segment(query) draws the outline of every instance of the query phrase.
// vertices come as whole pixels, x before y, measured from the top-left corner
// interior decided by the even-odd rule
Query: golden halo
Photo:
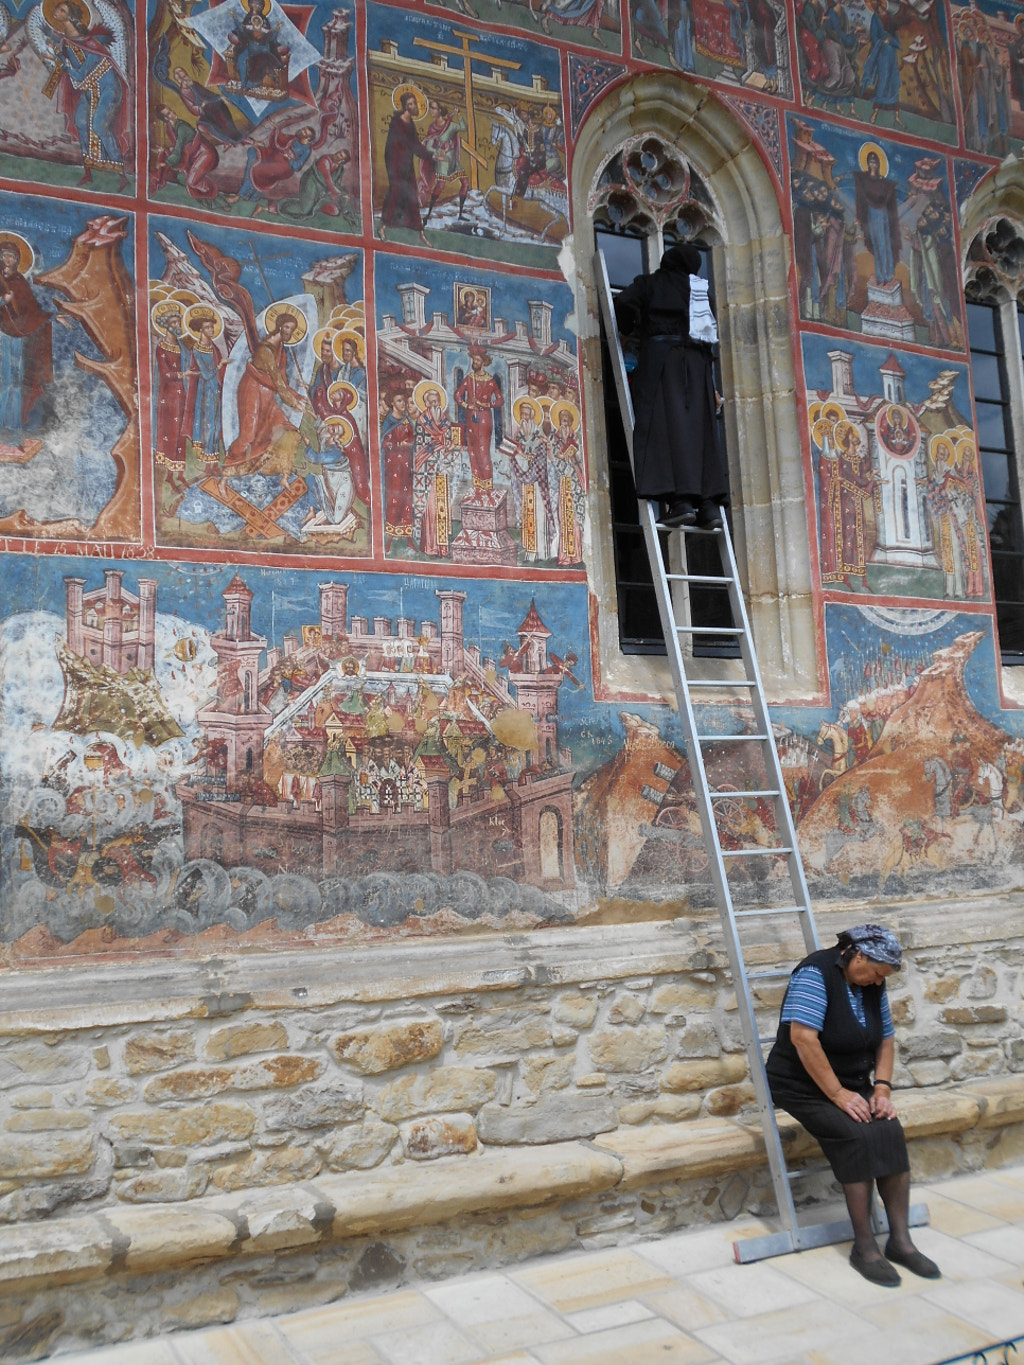
[[[160,281],[149,281],[149,297],[151,301],[170,298],[171,290],[167,285]]]
[[[821,415],[824,404],[820,401],[815,401],[808,406],[808,424],[812,428]]]
[[[854,424],[848,420],[844,420],[835,424],[834,433],[835,443],[838,448],[845,448],[847,433],[853,433],[857,438],[857,448],[861,447],[863,444],[860,434]]]
[[[332,432],[337,431],[339,444],[344,447],[351,443],[355,435],[355,430],[351,422],[343,416],[338,415],[329,417],[324,420],[324,427]]]
[[[836,424],[828,419],[820,418],[811,426],[812,435],[816,446],[823,449],[825,445],[833,436]]]
[[[541,425],[544,419],[544,410],[539,401],[527,395],[521,395],[512,405],[513,417],[517,423],[521,423],[523,408],[528,407],[531,411],[535,425]]]
[[[223,318],[219,311],[207,304],[195,303],[186,308],[183,315],[183,328],[194,337],[198,335],[198,324],[210,318],[214,320],[213,339],[219,338],[223,332],[224,326]]]
[[[537,396],[536,400],[543,408],[545,416],[547,416],[555,400],[546,394]]]
[[[240,0],[243,8],[247,14],[251,13],[251,0]],[[269,11],[271,6],[271,0],[266,0],[264,18]]]
[[[296,325],[292,338],[284,344],[291,346],[297,345],[307,336],[308,324],[304,313],[294,305],[286,302],[279,302],[271,305],[266,311],[264,318],[264,325],[268,336],[274,333],[276,323],[278,318],[284,316],[289,316],[295,321]]]
[[[880,175],[883,179],[888,175],[889,161],[885,152],[877,142],[866,142],[861,148],[858,157],[858,162],[861,170],[867,172],[867,158],[872,152],[878,157],[880,165]]]
[[[199,297],[193,291],[186,289],[168,289],[167,297],[182,303],[186,307],[200,302]]]
[[[364,343],[363,338],[353,330],[344,330],[337,333],[334,338],[333,347],[335,357],[340,363],[344,363],[342,353],[342,345],[347,340],[355,346],[357,361],[360,367],[365,364],[362,350]]]
[[[42,8],[44,17],[47,23],[53,30],[57,32],[52,13],[59,3],[66,3],[70,9],[78,11],[82,21],[87,27],[91,27],[93,22],[92,10],[86,0],[43,0]]]
[[[422,412],[426,410],[425,394],[430,390],[436,390],[442,397],[442,410],[447,410],[448,402],[448,395],[444,387],[430,380],[425,379],[418,382],[413,391],[413,398],[416,405]]]
[[[972,435],[962,437],[956,441],[954,446],[956,462],[961,466],[968,457],[976,463],[977,451],[974,436]]]
[[[959,463],[957,448],[958,443],[954,442],[946,432],[930,437],[928,444],[928,453],[932,463],[938,467],[941,458],[943,464],[948,467]],[[941,447],[945,447],[947,454],[941,457],[939,452]]]
[[[167,336],[167,329],[162,323],[162,319],[176,314],[181,321],[184,313],[184,306],[176,300],[164,298],[157,300],[152,309],[151,316],[153,328],[162,335]]]
[[[356,387],[347,381],[337,381],[328,387],[328,398],[332,405],[341,406],[338,402],[338,398],[343,396],[347,401],[343,404],[345,412],[356,408],[360,400],[360,396]]]
[[[426,114],[428,110],[428,102],[424,92],[412,83],[402,83],[393,89],[392,100],[393,106],[397,113],[402,110],[402,103],[405,96],[410,94],[415,96],[417,103],[416,119],[421,120]]]
[[[18,272],[23,275],[27,274],[34,264],[35,256],[33,249],[26,239],[16,233],[5,231],[0,234],[0,251],[7,246],[18,251]]]
[[[821,409],[820,416],[822,420],[828,420],[834,422],[846,420],[846,413],[839,403],[832,401],[824,404]]]
[[[365,316],[364,306],[360,300],[352,304],[338,305],[332,310],[329,319],[329,323],[362,322]]]
[[[313,349],[318,359],[324,338],[330,338],[333,347],[333,341],[336,331],[332,326],[328,325],[318,330],[314,335],[313,340]]]
[[[569,400],[559,400],[554,403],[549,414],[554,427],[559,427],[562,413],[567,412],[571,415],[573,431],[577,429],[580,423],[581,414],[577,406]]]

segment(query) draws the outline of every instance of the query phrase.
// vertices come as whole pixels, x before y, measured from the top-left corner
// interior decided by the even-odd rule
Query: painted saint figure
[[[882,172],[881,149],[869,142],[861,150],[861,169],[853,173],[855,189],[855,212],[867,248],[874,258],[875,278],[880,285],[893,280],[902,245],[899,218],[897,184],[888,175],[888,166]]]
[[[260,342],[245,368],[237,393],[239,432],[228,450],[225,471],[229,474],[291,474],[294,454],[301,440],[297,425],[307,405],[305,396],[298,393],[288,380],[288,347],[298,343],[306,333],[306,318],[290,305],[274,305],[267,313],[268,335]],[[285,413],[291,411],[295,420]]]
[[[168,484],[177,491],[184,491],[186,458],[184,424],[186,405],[185,383],[191,357],[189,348],[182,339],[184,306],[176,300],[166,299],[157,303],[152,310],[153,329],[157,336],[155,351],[155,366],[157,386],[153,439],[154,459],[167,470]]]
[[[417,433],[409,413],[408,394],[399,388],[390,397],[388,410],[381,425],[381,449],[384,467],[385,495],[385,532],[386,542],[404,538],[412,544],[413,528],[413,452]]]
[[[466,413],[466,445],[468,449],[474,489],[491,489],[493,481],[492,455],[494,434],[494,412],[503,406],[503,396],[497,380],[483,368],[491,359],[483,347],[471,346],[468,352],[471,363],[470,373],[464,378],[455,394],[456,402]]]
[[[78,137],[85,171],[79,184],[89,184],[94,169],[115,171],[120,177],[120,188],[127,186],[126,161],[131,152],[130,95],[126,77],[113,54],[119,37],[102,24],[90,23],[89,11],[76,0],[58,0],[46,17],[57,38],[54,53],[56,59],[44,93],[57,95],[57,107],[64,117],[68,133]]]
[[[867,452],[862,452],[862,440],[857,428],[848,421],[842,420],[835,423],[832,433],[824,439],[820,469],[821,528],[821,570],[823,583],[838,583],[853,588],[852,576],[865,577],[869,550],[867,519],[868,508],[873,506],[877,479]]]
[[[876,124],[879,112],[892,109],[896,126],[905,128],[899,114],[901,86],[900,67],[902,53],[897,30],[901,22],[902,4],[893,15],[889,13],[888,0],[868,0],[871,15],[868,32],[870,48],[861,73],[861,83],[864,94],[873,104],[871,122]]]
[[[358,224],[358,213],[348,193],[342,187],[340,175],[350,160],[350,153],[342,147],[333,153],[323,153],[313,159],[301,173],[298,196],[283,199],[278,205],[278,213],[284,217],[310,220],[317,212],[329,217],[343,217],[352,227]]]
[[[433,153],[420,141],[414,121],[420,114],[420,102],[423,97],[416,91],[400,87],[395,93],[396,113],[391,117],[384,153],[384,160],[388,181],[388,190],[381,209],[378,237],[384,242],[387,227],[400,227],[415,230],[426,244],[417,189],[415,160],[433,165]]]
[[[415,425],[413,460],[413,495],[414,531],[421,553],[433,557],[449,557],[451,536],[451,446],[453,431],[442,390],[424,380],[417,388],[416,399],[421,406]]]
[[[555,401],[550,414],[555,429],[551,438],[551,496],[555,511],[557,539],[557,562],[562,566],[582,564],[583,554],[582,538],[585,519],[586,498],[585,493],[586,483],[580,446],[579,427],[580,419],[579,410],[571,402]]]
[[[184,431],[190,442],[194,456],[205,463],[218,465],[222,457],[222,387],[226,359],[215,343],[223,329],[223,320],[217,310],[206,304],[190,305],[184,315],[184,331],[187,335],[188,355],[185,383]]]
[[[524,558],[529,562],[550,559],[554,524],[549,492],[549,468],[550,448],[548,438],[541,429],[544,418],[543,410],[539,402],[526,396],[518,398],[513,405],[513,415],[519,426],[514,439],[515,453],[510,462],[514,499],[517,512]]]
[[[423,145],[432,156],[432,160],[421,159],[419,171],[419,195],[421,204],[428,204],[424,225],[428,222],[436,204],[449,196],[449,186],[457,189],[459,200],[459,217],[462,218],[469,187],[469,178],[462,164],[462,136],[467,130],[466,120],[451,113],[438,100],[430,100],[429,107],[431,121],[422,139]]]
[[[249,0],[246,17],[228,37],[240,89],[245,90],[258,90],[265,97],[287,90],[289,49],[280,45],[273,28],[267,17],[268,0]]]
[[[315,128],[306,124],[294,133],[286,133],[278,128],[274,129],[266,143],[258,147],[249,147],[245,174],[238,198],[259,201],[253,215],[259,215],[265,208],[276,213],[278,201],[284,197],[284,190],[292,188],[292,177],[302,171],[309,159],[312,145],[315,139]]]
[[[39,305],[25,276],[33,261],[32,249],[25,240],[13,234],[1,234],[0,239],[0,431],[13,433],[38,428],[44,419],[47,391],[53,380],[52,316]]]

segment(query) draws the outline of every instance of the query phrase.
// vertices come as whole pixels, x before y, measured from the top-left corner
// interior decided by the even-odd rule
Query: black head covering
[[[688,276],[699,273],[702,263],[701,254],[697,247],[689,243],[679,243],[666,250],[661,259],[660,268],[675,273],[683,273]]]

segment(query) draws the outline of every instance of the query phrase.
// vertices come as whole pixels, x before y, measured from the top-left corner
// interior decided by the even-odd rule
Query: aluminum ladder
[[[750,982],[787,980],[790,970],[748,971],[740,934],[740,922],[788,916],[798,922],[807,954],[818,949],[819,943],[803,867],[727,524],[715,530],[684,527],[678,539],[683,572],[667,570],[660,540],[657,502],[638,499],[639,513],[651,569],[709,867],[726,944],[751,1079],[753,1083],[782,1231],[733,1243],[736,1259],[742,1263],[852,1239],[850,1219],[800,1225],[791,1186],[804,1173],[788,1171],[765,1070],[763,1050],[774,1042],[774,1035],[758,1036]],[[791,904],[735,908],[726,862],[785,857],[792,893]],[[728,850],[722,848],[715,806],[723,800],[772,802],[780,844]],[[759,745],[768,781],[765,789],[717,791],[710,788],[703,749],[723,742]],[[595,272],[605,336],[612,362],[629,455],[632,466],[634,413],[614,313],[613,298],[603,251],[595,252]],[[725,697],[748,694],[754,720],[752,732],[713,734],[700,732],[690,688],[716,690]],[[703,637],[733,637],[739,645],[742,677],[688,679],[684,644]],[[693,626],[689,621],[688,589],[691,584],[727,590],[733,626]],[[725,576],[696,575],[686,572],[686,541],[688,536],[717,537]],[[915,1226],[929,1221],[925,1205],[913,1206],[910,1221]],[[878,1233],[887,1230],[886,1218],[875,1202],[874,1221]]]

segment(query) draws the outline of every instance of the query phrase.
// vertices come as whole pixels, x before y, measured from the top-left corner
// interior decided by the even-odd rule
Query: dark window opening
[[[628,654],[665,654],[665,644],[643,532],[607,339],[602,335],[602,382],[607,440],[614,561],[615,565],[620,650]],[[649,260],[651,239],[602,224],[595,227],[596,244],[604,253],[613,296],[632,282],[633,278],[656,267],[657,262]],[[727,589],[703,585],[690,585],[692,625],[730,627],[734,625]],[[718,538],[692,535],[686,537],[687,572],[717,577],[723,574]],[[739,657],[739,644],[734,636],[701,636],[694,639],[693,654],[697,657]],[[708,279],[711,304],[717,318],[710,248],[698,241],[702,259],[701,276]],[[636,363],[627,343],[624,347],[627,371]],[[667,561],[668,533],[660,533],[662,552]],[[719,418],[719,439],[725,442],[724,422]],[[716,387],[721,391],[720,371],[716,360]],[[666,232],[666,248],[675,239]]]
[[[991,557],[992,582],[1002,663],[1009,665],[1024,665],[1024,533],[1007,365],[1020,365],[1024,343],[1024,309],[1017,307],[1018,326],[1014,335],[1006,339],[998,306],[992,303],[971,301],[968,291],[967,317],[980,467],[984,490]]]

